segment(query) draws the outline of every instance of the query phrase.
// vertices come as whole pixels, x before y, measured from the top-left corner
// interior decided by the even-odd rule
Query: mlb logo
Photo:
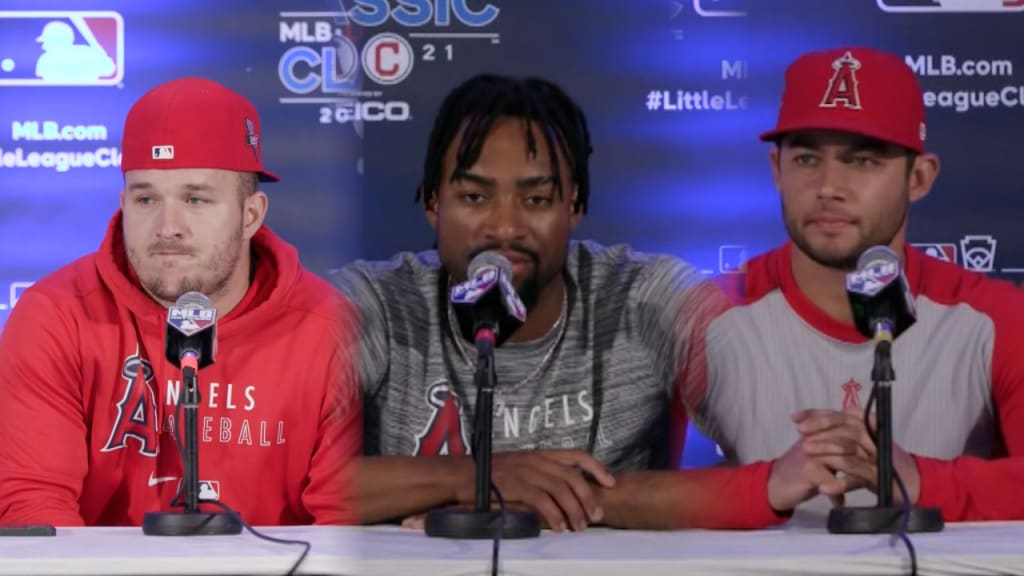
[[[117,86],[124,78],[124,21],[119,13],[111,11],[0,11],[0,86]]]
[[[847,275],[847,292],[869,296],[874,296],[895,280],[899,274],[899,268],[897,264],[892,262],[884,262],[873,264],[866,268]]]
[[[914,243],[912,246],[919,249],[929,256],[943,261],[956,264],[958,261],[957,252],[958,252],[956,244],[950,243]]]
[[[174,157],[174,147],[169,145],[165,146],[154,146],[152,149],[152,159],[157,160],[172,160]]]
[[[451,295],[451,302],[454,304],[471,304],[475,302],[498,283],[499,277],[498,268],[494,266],[485,266],[477,272],[475,276],[467,281],[452,288]]]
[[[201,480],[199,483],[199,488],[198,499],[201,501],[219,501],[221,493],[219,481],[205,481]]]
[[[877,0],[878,5],[883,11],[896,13],[917,12],[1013,12],[1024,11],[1024,0]]]
[[[168,314],[168,323],[185,336],[191,336],[198,332],[207,328],[214,324],[216,312],[215,309],[199,308],[190,308],[170,307]]]

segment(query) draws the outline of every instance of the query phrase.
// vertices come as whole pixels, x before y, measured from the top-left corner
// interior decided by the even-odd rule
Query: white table
[[[901,542],[892,547],[888,536],[832,536],[819,529],[788,528],[751,532],[684,531],[663,533],[592,529],[579,534],[544,533],[538,540],[501,542],[501,573],[510,576],[613,576],[704,574],[816,574],[903,574],[909,568],[907,553]],[[267,542],[247,534],[225,537],[178,538],[146,537],[136,528],[58,529],[58,536],[47,538],[0,538],[0,574],[254,574],[285,574],[303,549]],[[269,536],[309,540],[314,547],[300,569],[300,574],[469,576],[489,574],[490,541],[450,541],[427,538],[421,533],[395,527],[297,527],[263,529]],[[981,523],[977,524],[949,524],[943,533],[911,536],[918,553],[919,575],[1024,574],[1024,523]]]

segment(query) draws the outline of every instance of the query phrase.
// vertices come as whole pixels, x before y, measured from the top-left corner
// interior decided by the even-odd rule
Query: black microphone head
[[[916,313],[914,299],[904,274],[901,260],[896,252],[885,246],[875,246],[865,251],[859,258],[857,269],[846,276],[846,287],[853,314],[854,322],[859,332],[869,338],[876,338],[881,326],[893,339],[916,322]]]
[[[182,358],[187,350],[197,355],[200,369],[213,363],[216,350],[216,308],[207,296],[199,292],[191,291],[180,296],[172,307],[168,308],[167,325],[167,336],[165,344],[165,352],[167,359],[176,365],[180,364]]]

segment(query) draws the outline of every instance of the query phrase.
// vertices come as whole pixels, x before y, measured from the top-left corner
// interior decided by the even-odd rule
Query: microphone
[[[467,280],[453,287],[450,293],[450,300],[455,307],[471,310],[473,318],[473,338],[478,347],[485,341],[489,341],[492,347],[500,345],[524,323],[526,318],[526,309],[511,283],[512,275],[509,259],[493,251],[484,251],[473,258],[468,267]]]
[[[182,379],[178,396],[178,408],[184,410],[184,427],[179,418],[175,419],[175,438],[179,448],[183,471],[179,493],[184,499],[182,512],[151,512],[144,515],[142,528],[145,535],[165,536],[240,535],[242,528],[241,519],[233,514],[218,512],[206,512],[200,509],[198,422],[198,410],[202,402],[198,382],[198,371],[214,363],[216,348],[216,310],[209,298],[201,293],[193,291],[182,294],[168,310],[166,331],[165,354],[168,361],[180,368]],[[183,429],[184,440],[179,440],[179,430]]]
[[[506,510],[503,503],[495,525],[495,515],[491,510],[491,491],[498,491],[491,481],[493,442],[493,395],[498,383],[494,361],[494,348],[507,338],[526,321],[526,309],[511,283],[511,265],[506,258],[495,252],[485,251],[474,257],[468,267],[468,280],[451,288],[450,301],[454,306],[471,310],[473,318],[473,335],[477,350],[474,383],[477,389],[474,430],[471,452],[475,463],[475,502],[473,508],[465,509],[459,507],[430,510],[425,517],[425,534],[430,537],[457,539],[505,539],[537,538],[541,530],[539,517],[532,511]]]
[[[916,311],[914,299],[902,269],[900,257],[886,246],[875,246],[865,251],[858,260],[857,270],[847,275],[846,288],[852,311],[855,325],[860,333],[876,342],[886,340],[890,342],[912,326],[916,320]]]
[[[168,308],[165,349],[165,355],[168,361],[183,369],[187,361],[195,371],[204,368],[214,362],[216,350],[216,310],[209,298],[200,292],[191,291],[180,296],[174,305]]]
[[[892,466],[892,384],[896,378],[891,359],[893,341],[916,322],[916,307],[898,255],[887,246],[874,246],[863,253],[858,260],[857,269],[846,276],[846,289],[855,325],[858,331],[873,342],[875,349],[871,375],[873,383],[864,416],[865,427],[876,447],[877,489],[877,504],[873,507],[841,507],[830,510],[827,527],[831,534],[874,534],[891,532],[896,525],[904,532],[936,532],[944,529],[944,521],[939,508],[923,508],[910,506],[905,487]],[[902,507],[893,506],[892,487],[894,480],[899,485],[904,502]],[[874,403],[877,429],[873,431],[868,417]]]

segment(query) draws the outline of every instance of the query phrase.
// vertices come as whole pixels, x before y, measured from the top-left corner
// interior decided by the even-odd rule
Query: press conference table
[[[538,540],[501,542],[501,574],[512,576],[560,576],[572,574],[622,576],[700,574],[718,575],[735,574],[907,574],[907,551],[901,542],[891,547],[889,536],[833,536],[820,529],[786,527],[755,532],[685,531],[659,533],[592,529],[575,535],[544,532]],[[303,548],[262,541],[251,535],[191,538],[146,537],[139,529],[119,528],[60,529],[54,538],[0,538],[0,574],[108,575],[139,574],[216,575],[239,574],[285,574],[298,557]],[[298,572],[304,574],[347,575],[489,575],[490,542],[437,540],[404,528],[382,527],[304,527],[264,529],[273,537],[310,540],[313,548]],[[1024,574],[1024,522],[1018,523],[950,524],[943,533],[912,535],[918,553],[919,575]]]

